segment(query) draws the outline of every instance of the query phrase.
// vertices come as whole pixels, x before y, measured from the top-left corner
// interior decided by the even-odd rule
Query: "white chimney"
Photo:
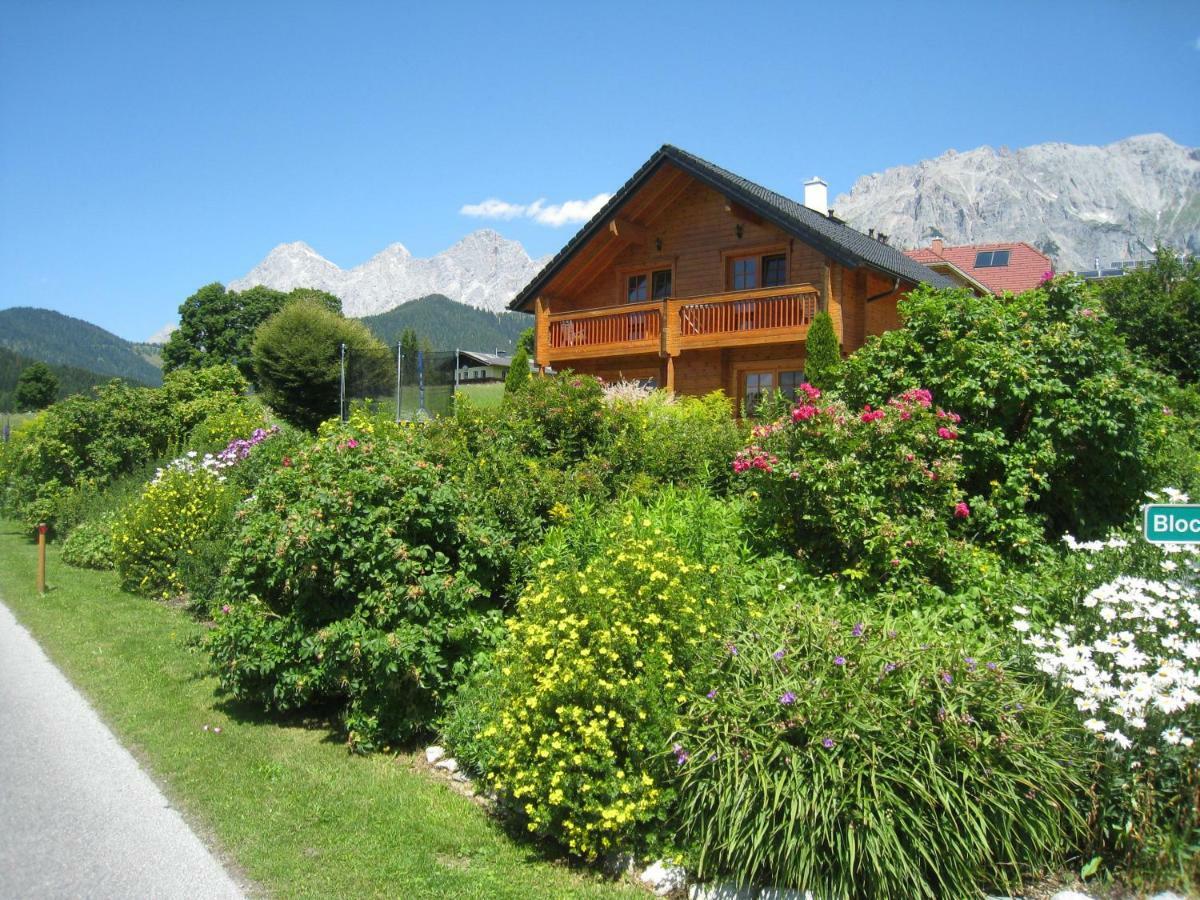
[[[817,176],[804,183],[804,205],[824,216],[828,215],[828,184]]]

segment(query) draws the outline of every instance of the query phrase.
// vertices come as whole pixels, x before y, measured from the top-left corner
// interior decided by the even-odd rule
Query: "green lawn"
[[[12,522],[0,521],[0,595],[49,655],[90,700],[117,735],[145,765],[202,834],[208,835],[233,866],[270,895],[284,897],[338,897],[539,898],[645,896],[638,888],[607,883],[590,874],[542,860],[533,849],[510,839],[473,803],[419,768],[412,755],[352,757],[326,727],[276,723],[228,705],[215,695],[216,682],[207,672],[205,654],[195,646],[204,628],[185,612],[119,591],[113,574],[77,570],[61,565],[56,547],[49,552],[47,596],[39,599],[34,590],[36,549]],[[203,729],[219,725],[220,735]]]

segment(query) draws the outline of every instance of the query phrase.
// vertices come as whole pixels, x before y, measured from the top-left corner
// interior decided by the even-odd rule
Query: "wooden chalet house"
[[[536,365],[594,374],[606,380],[643,380],[677,393],[701,395],[720,389],[739,401],[739,412],[752,411],[759,397],[778,388],[790,393],[803,381],[805,337],[815,313],[828,310],[844,352],[854,352],[869,336],[897,326],[896,301],[920,281],[948,287],[951,282],[885,243],[847,226],[828,211],[825,183],[815,179],[805,186],[806,206],[775,193],[669,144],[655,153],[510,304],[513,310],[536,313]]]

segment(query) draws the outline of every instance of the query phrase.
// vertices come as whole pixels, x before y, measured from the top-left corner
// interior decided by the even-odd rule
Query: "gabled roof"
[[[1046,272],[1053,269],[1053,264],[1049,257],[1026,242],[1005,242],[950,246],[942,246],[939,251],[935,242],[935,246],[906,251],[906,255],[918,262],[927,265],[945,262],[951,264],[995,294],[1007,292],[1019,293],[1037,287]],[[1009,250],[1010,254],[1008,265],[976,267],[975,262],[980,251]]]
[[[458,350],[460,361],[464,359],[474,361],[475,364],[483,366],[497,366],[507,368],[511,366],[512,360],[512,356],[482,352]]]
[[[866,265],[884,274],[914,283],[929,283],[937,287],[953,287],[952,281],[915,261],[896,248],[869,237],[853,228],[676,147],[663,145],[612,197],[523,290],[519,292],[509,306],[516,311],[525,307],[566,262],[597,233],[629,197],[648,181],[664,165],[671,164],[844,265],[853,268]]]

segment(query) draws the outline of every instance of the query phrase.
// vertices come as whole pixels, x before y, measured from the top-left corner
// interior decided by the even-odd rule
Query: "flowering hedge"
[[[731,466],[757,498],[757,517],[771,543],[780,542],[823,572],[850,570],[879,582],[928,578],[947,584],[956,577],[947,567],[946,547],[953,537],[968,534],[971,512],[958,485],[959,464],[958,443],[963,427],[957,415],[935,407],[928,390],[908,390],[877,409],[868,405],[856,413],[807,384],[801,386],[801,397],[783,419],[753,428],[753,444],[738,452]]]
[[[1085,560],[1086,571],[1106,571],[1111,577],[1085,593],[1069,620],[1042,630],[1022,616],[1011,623],[1042,670],[1062,683],[1071,693],[1084,724],[1098,742],[1104,759],[1094,796],[1093,816],[1100,859],[1150,871],[1184,871],[1200,879],[1200,740],[1200,555],[1193,546],[1154,548],[1135,535],[1130,541],[1116,534],[1105,541],[1066,541],[1074,553]],[[1188,497],[1177,494],[1172,499],[1185,503]],[[1031,610],[1018,607],[1017,613],[1024,617]]]
[[[189,455],[176,460],[158,472],[137,501],[121,512],[112,527],[112,547],[115,567],[125,589],[166,597],[182,594],[185,586],[180,574],[181,560],[194,552],[194,548],[230,526],[233,496],[224,484],[212,455],[201,458],[192,450]]]
[[[643,846],[648,834],[661,829],[670,806],[670,766],[661,751],[667,738],[679,725],[681,705],[689,698],[688,671],[694,660],[718,644],[729,613],[716,586],[720,566],[703,564],[684,554],[650,519],[627,514],[591,559],[544,557],[506,627],[506,637],[490,662],[492,696],[476,697],[471,719],[481,726],[475,738],[476,763],[485,770],[488,783],[509,800],[530,831],[563,844],[572,853],[591,858],[610,850]]]

